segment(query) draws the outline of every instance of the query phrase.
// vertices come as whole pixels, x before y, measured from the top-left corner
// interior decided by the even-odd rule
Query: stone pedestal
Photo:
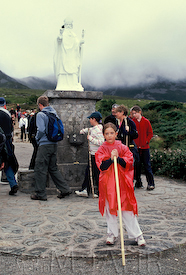
[[[85,169],[88,162],[88,144],[86,135],[80,135],[79,133],[82,128],[90,127],[89,119],[87,118],[91,113],[95,111],[95,105],[98,100],[101,100],[103,95],[102,92],[98,92],[90,91],[86,92],[62,91],[53,91],[49,90],[44,93],[48,96],[51,106],[56,110],[64,125],[64,130],[65,132],[63,141],[58,143],[58,165],[60,170],[70,186],[73,188],[79,188],[82,184],[84,177]],[[52,180],[49,180],[49,187],[54,187]]]
[[[28,168],[22,168],[18,170],[17,179],[19,186],[19,191],[26,193],[27,193],[31,194],[30,193],[34,192],[35,181],[34,172],[33,170],[28,170]]]
[[[88,143],[86,135],[80,135],[79,133],[82,128],[90,127],[89,119],[87,118],[91,113],[95,111],[95,106],[96,102],[102,99],[103,93],[101,92],[89,91],[85,92],[73,91],[58,91],[48,90],[44,93],[49,99],[50,105],[56,110],[58,115],[61,119],[64,125],[64,140],[58,143],[58,166],[65,179],[69,185],[73,189],[78,189],[82,185],[84,177],[85,170],[88,162]],[[48,192],[53,190],[56,187],[50,177],[47,186]],[[25,177],[24,173],[21,172],[20,179]],[[30,180],[34,178],[30,175]],[[21,190],[25,190],[24,185]],[[30,187],[34,185],[30,183]],[[28,185],[26,189],[29,189]]]

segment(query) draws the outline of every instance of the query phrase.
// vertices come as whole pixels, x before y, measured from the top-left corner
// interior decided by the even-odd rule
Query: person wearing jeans
[[[139,152],[140,161],[137,166],[136,169],[136,182],[135,187],[139,188],[143,186],[141,180],[141,163],[145,164],[144,165],[146,178],[148,184],[147,186],[147,190],[152,191],[155,187],[154,178],[151,167],[150,156],[149,144],[151,139],[153,136],[153,132],[152,127],[149,120],[142,116],[142,111],[140,107],[138,106],[134,106],[133,108],[132,106],[133,121],[135,122],[137,131],[138,131],[138,138],[134,140],[136,144]]]
[[[6,141],[7,153],[8,155],[4,170],[8,181],[9,181],[10,186],[11,190],[10,189],[9,195],[14,195],[18,190],[18,185],[15,178],[14,174],[17,172],[18,168],[18,164],[16,158],[14,154],[14,148],[12,142],[12,134],[13,128],[12,124],[11,117],[10,113],[6,110],[6,102],[4,98],[2,97],[0,97],[0,126],[2,129],[6,137]]]

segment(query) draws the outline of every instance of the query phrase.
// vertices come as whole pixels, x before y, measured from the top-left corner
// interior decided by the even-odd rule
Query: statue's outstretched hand
[[[80,45],[84,44],[85,42],[86,41],[82,40],[80,41]]]

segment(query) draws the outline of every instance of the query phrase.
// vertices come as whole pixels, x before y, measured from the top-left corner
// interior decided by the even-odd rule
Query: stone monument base
[[[59,170],[61,171],[64,177],[68,182],[68,184],[71,180],[71,184],[69,184],[70,187],[72,191],[77,190],[81,188],[80,182],[84,183],[83,182],[82,174],[84,176],[85,171],[87,164],[88,163],[81,163],[83,164],[76,163],[74,164],[66,164],[58,165]],[[19,169],[18,176],[19,191],[30,194],[34,193],[35,187],[35,181],[34,170],[30,170],[26,168]],[[50,176],[48,175],[46,186],[46,193],[49,195],[53,195],[58,193],[55,185],[52,180]]]
[[[33,170],[29,170],[28,168],[21,168],[20,170],[19,168],[17,175],[17,179],[19,187],[19,191],[26,193],[27,193],[31,194],[30,193],[34,192],[35,181],[34,172]]]

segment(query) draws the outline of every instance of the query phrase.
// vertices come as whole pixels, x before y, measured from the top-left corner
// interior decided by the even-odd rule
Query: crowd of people
[[[18,123],[18,127],[19,127],[21,131],[20,136],[20,141],[25,141],[29,140],[29,132],[30,122],[33,116],[35,115],[36,111],[37,110],[30,110],[24,111],[22,112],[19,104],[18,103],[15,111],[12,107],[9,112],[10,112],[12,123],[13,129],[14,129],[16,125],[16,121]]]
[[[106,215],[108,236],[105,243],[113,245],[118,235],[117,222],[116,218],[118,206],[117,205],[114,169],[114,159],[116,156],[119,175],[120,188],[121,196],[121,202],[122,218],[127,230],[129,238],[135,238],[139,246],[146,244],[139,226],[136,215],[138,214],[137,203],[134,192],[136,188],[144,188],[141,179],[141,164],[144,165],[147,184],[147,190],[151,191],[155,188],[154,179],[151,167],[150,159],[149,144],[153,134],[152,128],[150,122],[142,114],[142,109],[138,106],[133,106],[130,110],[130,116],[128,116],[128,109],[123,105],[114,104],[111,111],[111,115],[105,118],[104,123],[100,112],[96,111],[88,116],[91,128],[80,129],[80,134],[86,134],[89,145],[90,160],[86,169],[83,183],[80,190],[75,191],[76,195],[89,197],[92,191],[95,197],[99,197],[99,209],[101,214]],[[55,108],[50,107],[48,98],[45,96],[38,97],[37,104],[40,111],[37,113],[31,112],[30,114],[21,112],[21,108],[18,103],[16,110],[11,109],[9,113],[6,109],[6,102],[4,98],[0,98],[0,170],[4,169],[8,181],[11,189],[8,195],[14,195],[18,190],[18,185],[15,178],[15,174],[18,169],[18,165],[14,151],[14,146],[12,142],[12,134],[16,118],[21,130],[21,141],[26,140],[26,135],[29,131],[29,139],[34,148],[32,157],[30,162],[29,169],[34,169],[35,177],[35,193],[31,195],[31,200],[47,200],[46,189],[47,174],[49,173],[54,183],[59,191],[58,198],[63,198],[70,195],[71,191],[65,179],[58,169],[57,162],[57,142],[51,141],[48,136],[47,131],[47,126],[49,122],[49,116],[45,113],[49,113],[58,118]],[[91,179],[95,189],[91,190]]]

